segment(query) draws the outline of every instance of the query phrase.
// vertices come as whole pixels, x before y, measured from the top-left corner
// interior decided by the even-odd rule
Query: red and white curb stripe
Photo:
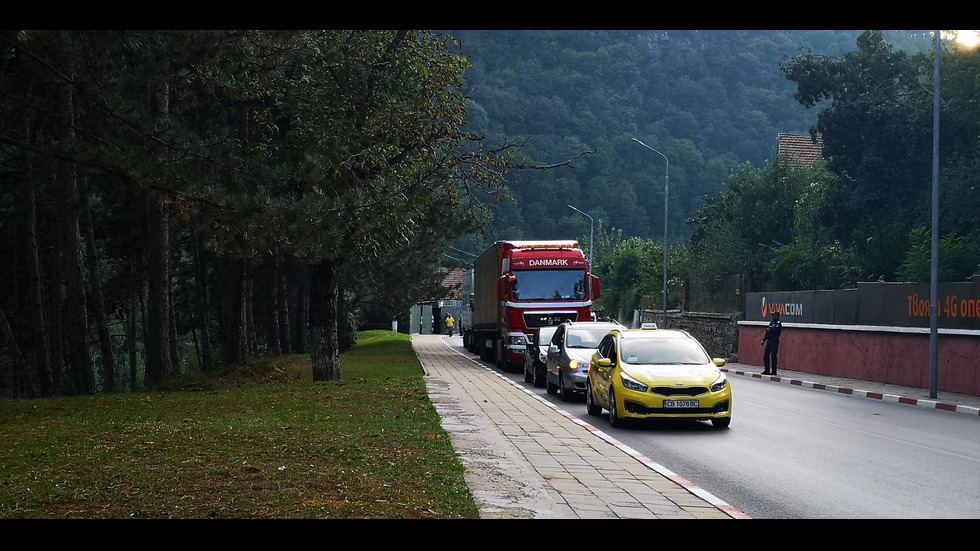
[[[804,387],[867,398],[921,407],[974,415],[980,415],[980,408],[952,403],[920,399],[912,397],[855,389],[796,379],[737,370],[721,369],[727,373],[755,378],[769,379],[770,381]]]

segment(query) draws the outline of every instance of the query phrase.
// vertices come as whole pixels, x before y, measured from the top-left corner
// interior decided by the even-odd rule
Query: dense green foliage
[[[460,89],[468,62],[452,51],[452,42],[424,31],[103,31],[16,30],[0,32],[0,226],[2,241],[0,285],[11,291],[0,298],[0,390],[16,396],[75,394],[159,386],[188,368],[205,370],[262,354],[298,351],[311,352],[316,379],[340,379],[338,354],[353,341],[345,322],[356,308],[374,307],[385,312],[405,309],[437,284],[440,253],[458,232],[474,230],[483,215],[478,207],[462,206],[471,191],[493,189],[506,171],[505,144],[492,153],[463,129],[467,109]],[[120,370],[116,358],[127,358],[129,370]],[[411,249],[417,254],[406,269],[405,257]],[[395,289],[380,289],[396,279]]]
[[[664,159],[631,141],[635,137],[664,153],[670,160],[669,235],[685,241],[694,230],[687,222],[701,206],[703,198],[717,195],[745,162],[761,168],[773,155],[779,133],[806,133],[816,123],[816,113],[793,98],[794,87],[780,68],[780,62],[811,50],[820,55],[837,56],[854,49],[859,31],[629,30],[454,30],[446,32],[459,39],[461,51],[474,66],[467,70],[464,91],[469,99],[469,127],[492,142],[527,137],[520,154],[541,163],[564,159],[581,150],[596,152],[559,171],[513,173],[508,179],[508,191],[516,202],[499,204],[487,239],[458,242],[461,249],[478,250],[491,239],[530,238],[564,238],[588,234],[588,222],[565,205],[571,204],[630,236],[651,239],[663,234]],[[918,46],[928,48],[930,42],[919,39]]]

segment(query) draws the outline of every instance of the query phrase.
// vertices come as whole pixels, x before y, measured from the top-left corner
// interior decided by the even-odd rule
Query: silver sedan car
[[[601,339],[612,329],[627,329],[617,322],[567,322],[558,326],[547,349],[546,358],[546,389],[549,394],[558,393],[563,401],[570,400],[573,395],[584,395],[590,361]]]

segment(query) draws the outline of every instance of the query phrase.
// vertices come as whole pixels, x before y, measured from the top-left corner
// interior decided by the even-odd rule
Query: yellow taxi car
[[[646,324],[640,329],[614,329],[604,336],[591,359],[585,393],[587,410],[590,415],[600,415],[603,409],[608,410],[610,423],[615,427],[621,426],[627,419],[657,418],[710,420],[716,429],[730,426],[732,409],[732,391],[725,374],[720,368],[726,363],[723,359],[711,357],[698,340],[683,330],[657,329]]]

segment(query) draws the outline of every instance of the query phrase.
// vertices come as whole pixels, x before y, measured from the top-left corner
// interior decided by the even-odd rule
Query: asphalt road
[[[730,376],[734,394],[733,422],[729,430],[714,430],[709,423],[683,423],[661,422],[640,423],[625,429],[613,429],[604,417],[588,417],[583,400],[569,403],[525,383],[521,372],[506,375],[629,446],[754,518],[858,518],[980,518],[980,421],[978,417],[778,384],[760,379]]]

